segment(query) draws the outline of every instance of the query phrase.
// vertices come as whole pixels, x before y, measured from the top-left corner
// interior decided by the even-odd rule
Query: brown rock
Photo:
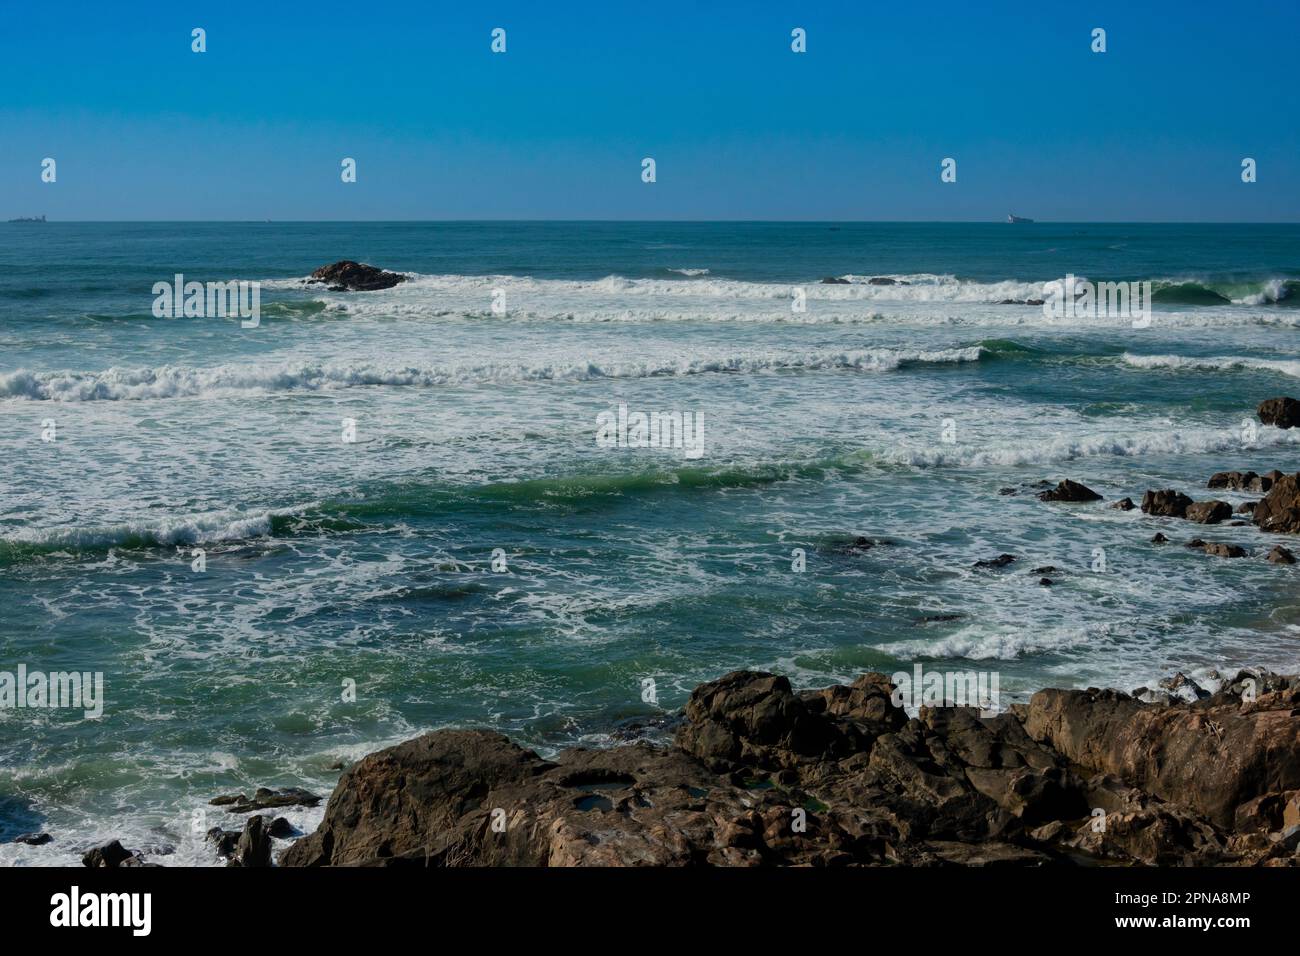
[[[1278,397],[1263,401],[1259,406],[1257,412],[1259,418],[1262,423],[1267,425],[1271,424],[1279,428],[1288,429],[1300,425],[1300,401],[1287,397]]]
[[[1195,502],[1187,506],[1184,516],[1187,520],[1207,524],[1215,524],[1230,518],[1233,512],[1231,507],[1228,503],[1217,500],[1206,500],[1208,501]]]
[[[1252,518],[1254,524],[1264,531],[1279,533],[1300,533],[1300,473],[1282,476],[1274,483],[1267,494],[1254,508]]]
[[[1223,543],[1208,543],[1204,545],[1205,553],[1212,556],[1227,557],[1244,557],[1248,555],[1245,549],[1239,546]]]
[[[1141,506],[1142,512],[1154,516],[1177,517],[1184,517],[1187,508],[1194,503],[1189,497],[1172,489],[1158,491],[1149,490],[1144,494]]]
[[[1293,553],[1288,549],[1280,545],[1276,545],[1267,554],[1266,558],[1270,563],[1291,565],[1296,563],[1296,559]]]

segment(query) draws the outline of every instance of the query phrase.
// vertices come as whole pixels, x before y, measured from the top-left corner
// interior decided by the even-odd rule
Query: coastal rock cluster
[[[1244,670],[1212,695],[1182,675],[1165,690],[1047,690],[999,715],[983,719],[975,708],[922,706],[914,718],[895,704],[894,687],[883,673],[864,674],[850,685],[795,692],[785,677],[740,670],[695,689],[671,747],[641,741],[601,750],[574,748],[549,761],[487,730],[440,730],[365,757],[341,776],[319,829],[290,846],[279,858],[283,866],[898,865],[1297,865],[1300,836],[1300,678]]]
[[[1215,473],[1207,482],[1207,488],[1262,494],[1261,500],[1243,502],[1235,508],[1227,502],[1217,499],[1195,500],[1177,489],[1147,489],[1142,497],[1140,507],[1142,513],[1155,517],[1177,518],[1205,525],[1219,524],[1239,516],[1248,516],[1250,521],[1240,520],[1232,523],[1239,525],[1250,523],[1267,533],[1300,534],[1300,473],[1287,474],[1275,469],[1262,475],[1252,471],[1227,471]],[[1282,428],[1300,427],[1300,401],[1285,396],[1262,401],[1257,411],[1260,422]],[[1077,482],[1068,479],[1037,495],[1043,501],[1084,502],[1102,500],[1102,496]],[[1239,545],[1210,542],[1194,538],[1187,544],[1211,555],[1227,557],[1245,557],[1248,552]],[[1293,565],[1295,557],[1287,547],[1276,545],[1265,554],[1268,562]],[[1110,506],[1120,510],[1132,510],[1135,506],[1131,498],[1126,497]],[[1153,543],[1165,543],[1169,538],[1159,533],[1152,539]],[[1015,488],[1003,488],[999,494],[1016,494]]]

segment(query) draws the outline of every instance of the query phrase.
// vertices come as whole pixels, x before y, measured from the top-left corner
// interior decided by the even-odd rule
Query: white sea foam
[[[1145,355],[1126,353],[1122,356],[1124,363],[1135,367],[1149,369],[1187,369],[1217,371],[1222,370],[1257,370],[1276,371],[1294,377],[1300,377],[1300,360],[1281,360],[1234,356],[1222,357],[1194,357],[1174,355]]]
[[[886,456],[887,460],[918,467],[1002,467],[1106,456],[1139,458],[1150,455],[1213,453],[1243,449],[1242,436],[1236,429],[1170,428],[1164,430],[1125,434],[1096,433],[1067,437],[1041,438],[1031,441],[1012,441],[948,445],[938,444],[917,448],[892,449]],[[1300,445],[1300,430],[1282,430],[1270,426],[1259,428],[1254,446],[1263,447]]]
[[[865,349],[806,352],[753,352],[662,361],[523,364],[469,364],[438,366],[393,366],[374,363],[298,363],[227,365],[210,367],[166,366],[136,369],[113,367],[99,372],[85,371],[38,372],[23,370],[0,376],[0,398],[74,402],[79,401],[160,399],[258,391],[320,390],[372,386],[423,387],[501,382],[582,381],[607,378],[626,379],[719,372],[752,373],[785,370],[845,369],[870,372],[888,372],[913,364],[975,362],[985,350],[975,347],[934,350]]]

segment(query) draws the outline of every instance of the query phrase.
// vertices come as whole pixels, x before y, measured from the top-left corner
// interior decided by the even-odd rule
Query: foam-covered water
[[[1245,545],[1251,560],[1218,560],[1179,546],[1190,527],[1106,507],[1039,503],[1034,483],[1074,477],[1111,500],[1169,486],[1199,497],[1214,470],[1297,468],[1300,433],[1249,424],[1259,399],[1295,391],[1300,230],[1295,227],[545,224],[312,224],[54,225],[0,232],[0,666],[105,672],[105,717],[0,709],[0,863],[72,863],[87,846],[116,837],[164,862],[216,863],[195,828],[234,822],[206,802],[218,793],[289,784],[329,793],[338,763],[438,726],[492,726],[542,750],[605,740],[620,719],[679,708],[695,684],[737,667],[773,668],[808,686],[913,664],[1000,670],[1004,701],[1046,685],[1139,685],[1174,671],[1300,663],[1295,571],[1261,561],[1268,544],[1252,527],[1195,527],[1200,537]],[[1123,317],[1061,320],[1023,303],[1068,273],[1100,280],[1152,280],[1158,305],[1149,328]],[[261,280],[262,325],[245,330],[236,319],[155,319],[151,286],[179,272],[194,280]],[[703,415],[704,450],[600,447],[597,418],[618,408]],[[410,281],[383,293],[341,293],[302,282],[313,267],[346,256],[409,273]],[[2,842],[31,829],[54,835],[43,848]],[[1000,572],[971,566],[1006,551],[1018,560]],[[286,814],[300,829],[315,827],[318,810]],[[860,553],[843,546],[860,535],[880,543]],[[641,699],[645,677],[655,679],[658,703]],[[807,571],[791,571],[794,550],[806,553]]]

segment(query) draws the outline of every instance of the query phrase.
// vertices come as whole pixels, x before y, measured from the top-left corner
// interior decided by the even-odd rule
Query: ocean
[[[1160,487],[1237,503],[1259,495],[1204,490],[1213,471],[1300,469],[1300,431],[1252,425],[1259,401],[1300,390],[1300,225],[404,222],[400,223],[64,223],[0,225],[0,670],[103,672],[103,716],[70,709],[0,709],[0,864],[67,864],[112,838],[162,864],[220,864],[202,833],[231,819],[208,800],[261,786],[301,786],[328,796],[342,763],[437,727],[490,726],[545,754],[573,744],[604,745],[625,722],[674,712],[697,684],[739,667],[773,670],[803,688],[914,667],[997,672],[1004,706],[1046,686],[1137,688],[1179,671],[1300,670],[1299,570],[1262,561],[1270,541],[1253,527],[1201,526],[1108,507]],[[261,323],[249,329],[236,318],[155,318],[153,286],[180,273],[189,281],[260,281]],[[1050,316],[1030,302],[1062,277],[1153,282],[1152,318]],[[598,442],[600,426],[620,411],[700,424],[700,451]],[[302,282],[314,268],[346,257],[411,275],[390,291],[338,292]],[[1038,482],[1082,481],[1108,500],[1084,506],[1037,501]],[[1180,546],[1193,536],[1245,545],[1249,559],[1222,560]],[[300,830],[313,829],[323,808],[285,813]],[[43,847],[7,842],[30,830],[53,836]],[[972,566],[1006,552],[1017,560],[996,571]]]

